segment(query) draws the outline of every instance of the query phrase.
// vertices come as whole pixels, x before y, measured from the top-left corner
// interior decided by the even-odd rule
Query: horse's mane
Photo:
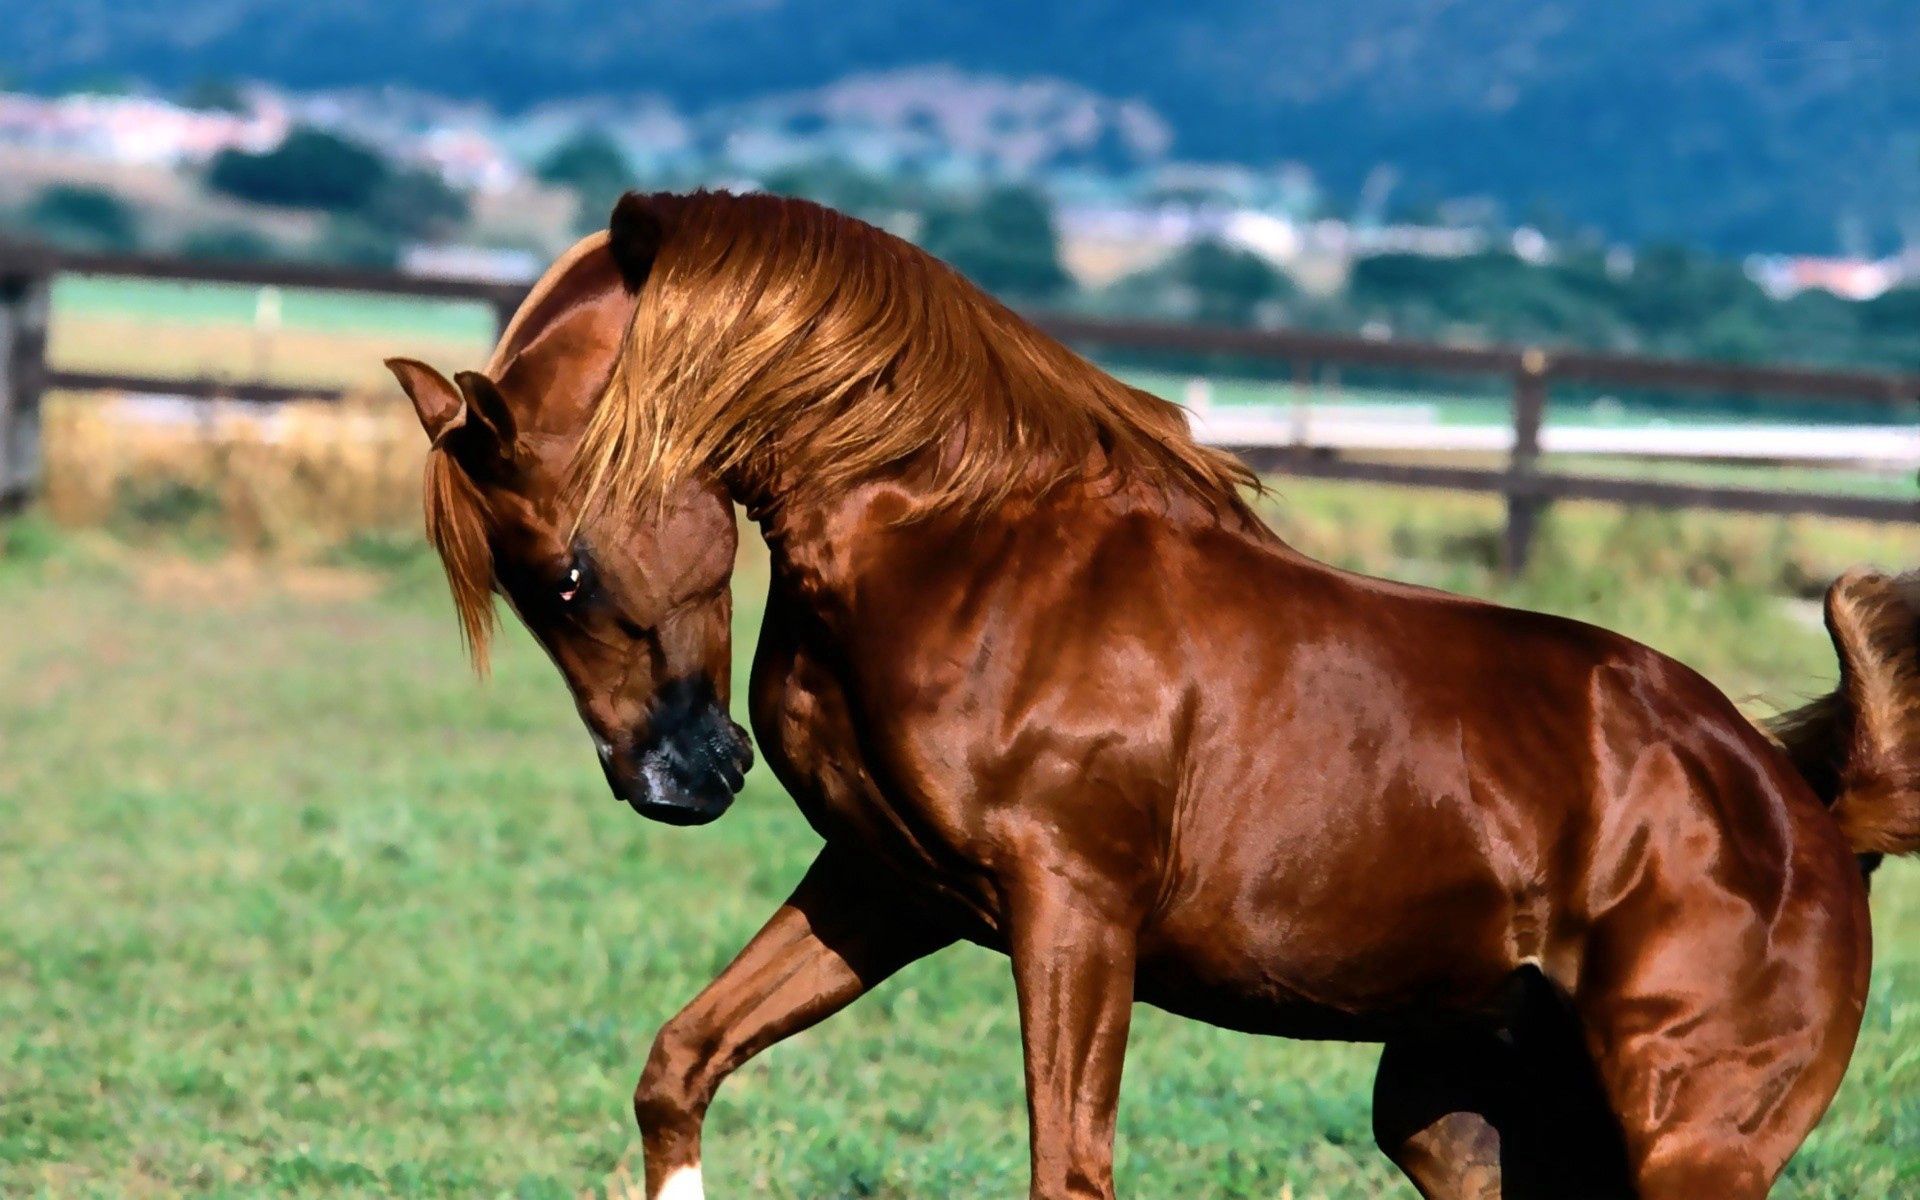
[[[1098,478],[1190,498],[1223,515],[1248,515],[1240,489],[1259,485],[1241,462],[1195,442],[1177,405],[1118,381],[1071,352],[923,251],[877,228],[810,202],[771,196],[704,192],[647,197],[663,231],[605,395],[589,421],[571,473],[580,508],[655,504],[688,478],[774,471],[794,491],[828,499],[874,477],[916,465],[922,469],[925,510],[983,514],[1020,492],[1038,494],[1075,479]],[[482,496],[460,464],[444,448],[428,454],[424,494],[428,537],[442,558],[469,652],[482,671],[494,619],[493,568]],[[489,372],[496,374],[532,308],[607,235],[587,238],[547,271],[506,331]]]
[[[767,195],[700,194],[650,197],[664,230],[606,395],[591,419],[575,465],[582,506],[655,502],[690,476],[777,471],[784,487],[828,499],[872,478],[918,463],[929,509],[986,512],[1013,495],[1096,475],[1192,497],[1212,509],[1245,512],[1240,490],[1257,482],[1239,461],[1195,442],[1177,405],[1120,382],[1057,343],[935,258],[883,230],[813,203]],[[778,462],[758,452],[778,446]]]
[[[497,620],[493,600],[493,562],[484,504],[475,484],[446,448],[429,450],[423,474],[423,501],[426,535],[441,560],[462,632],[462,639],[476,672],[486,674],[489,642]]]

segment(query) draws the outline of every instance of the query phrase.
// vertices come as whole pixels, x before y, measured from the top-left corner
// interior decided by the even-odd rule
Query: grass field
[[[494,316],[485,304],[424,299],[415,297],[276,288],[282,293],[280,319],[283,328],[316,333],[367,333],[412,334],[477,344],[491,342]],[[209,326],[252,323],[261,289],[250,285],[66,276],[59,278],[51,300],[58,315],[82,318],[127,318]]]
[[[289,290],[282,292],[278,327],[268,336],[255,331],[254,322],[261,289],[247,286],[75,277],[64,277],[54,287],[48,355],[59,366],[102,371],[225,378],[257,375],[285,382],[330,387],[359,387],[382,379],[381,358],[401,353],[447,364],[482,366],[494,334],[492,313],[485,305],[421,300],[416,298]]]
[[[478,687],[465,672],[435,567],[411,541],[355,540],[328,562],[287,565],[54,529],[31,518],[0,537],[0,1195],[636,1196],[639,1157],[627,1100],[653,1030],[720,967],[796,879],[816,844],[776,785],[758,771],[733,813],[710,829],[674,830],[641,821],[609,797],[557,676],[523,634],[506,637],[491,683]],[[770,1052],[727,1084],[707,1126],[706,1175],[715,1197],[1011,1196],[1024,1192],[1025,1146],[1017,1023],[1005,961],[964,947],[914,967],[837,1019]],[[1831,654],[1795,593],[1850,558],[1920,559],[1910,534],[1849,527],[1557,510],[1537,575],[1507,587],[1487,572],[1494,512],[1479,502],[1290,483],[1276,517],[1299,544],[1343,561],[1594,617],[1685,656],[1735,693],[1790,702],[1831,683]],[[1249,1039],[1141,1009],[1133,1031],[1118,1147],[1125,1196],[1412,1197],[1369,1142],[1367,1096],[1375,1049]],[[1873,901],[1880,954],[1864,1034],[1845,1090],[1777,1194],[1795,1197],[1884,1197],[1920,1194],[1920,868],[1901,862],[1880,874]],[[741,577],[740,645],[750,647],[758,574],[750,557]]]

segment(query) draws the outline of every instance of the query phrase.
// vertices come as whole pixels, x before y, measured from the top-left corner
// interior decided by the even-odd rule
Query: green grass
[[[385,543],[330,570],[226,569],[21,522],[0,543],[0,1195],[619,1196],[640,1170],[628,1098],[653,1030],[712,976],[793,884],[816,842],[764,772],[715,827],[679,831],[641,821],[609,798],[559,678],[523,634],[506,637],[489,685],[466,674],[433,563]],[[707,1126],[706,1175],[716,1197],[1009,1196],[1024,1191],[1025,1143],[1016,1012],[1004,960],[964,947],[914,967],[836,1020],[774,1049],[727,1084]],[[1882,533],[1821,526],[1700,525],[1567,508],[1536,578],[1505,588],[1487,574],[1488,508],[1291,484],[1282,519],[1299,542],[1356,563],[1594,616],[1680,652],[1735,688],[1799,693],[1831,679],[1825,639],[1770,590],[1831,559],[1911,550]],[[1367,1135],[1373,1048],[1254,1039],[1141,1010],[1133,1031],[1119,1138],[1119,1178],[1125,1195],[1412,1197]],[[1883,1197],[1920,1190],[1920,870],[1903,862],[1883,871],[1874,896],[1880,960],[1861,1045],[1840,1100],[1779,1191],[1793,1197]],[[758,604],[749,570],[740,607],[743,648]]]
[[[63,276],[55,284],[48,347],[49,360],[63,368],[170,377],[254,378],[331,388],[390,387],[380,361],[397,352],[441,363],[446,368],[483,365],[495,335],[492,311],[482,304],[283,288],[279,325],[270,331],[256,331],[254,320],[261,289],[248,286]]]
[[[1892,470],[1864,470],[1842,467],[1735,464],[1548,454],[1540,459],[1542,469],[1570,474],[1761,489],[1799,490],[1818,493],[1898,499],[1920,503],[1920,475]]]
[[[388,296],[282,288],[281,327],[315,333],[382,333],[439,340],[490,343],[494,335],[494,317],[486,304]],[[54,321],[67,317],[127,318],[199,325],[253,325],[260,289],[249,285],[173,282],[131,279],[64,276],[57,281],[52,298]]]

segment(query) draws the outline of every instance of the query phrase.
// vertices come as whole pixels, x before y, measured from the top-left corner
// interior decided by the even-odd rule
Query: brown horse
[[[1376,1091],[1377,1140],[1426,1196],[1761,1197],[1831,1100],[1850,1056],[1869,982],[1868,909],[1860,856],[1920,848],[1920,585],[1862,574],[1838,582],[1826,609],[1843,670],[1838,692],[1764,732],[1689,668],[1603,629],[1335,571],[1287,548],[1243,500],[1244,470],[1193,442],[1176,407],[1105,376],[905,242],[818,206],[765,196],[626,196],[610,226],[554,264],[510,325],[486,370],[447,380],[419,362],[391,362],[430,436],[427,520],[477,659],[502,593],[565,675],[615,793],[647,816],[696,825],[724,812],[751,758],[745,733],[727,717],[734,502],[765,532],[773,573],[748,706],[761,750],[825,844],[797,889],[717,980],[659,1032],[635,1095],[651,1197],[698,1196],[701,1119],[723,1078],[762,1049],[833,1014],[905,964],[965,938],[1010,956],[1024,1035],[1034,1196],[1109,1196],[1116,1095],[1135,1000],[1243,1031],[1385,1043]]]

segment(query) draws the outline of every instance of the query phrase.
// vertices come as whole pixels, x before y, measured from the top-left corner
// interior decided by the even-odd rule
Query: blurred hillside
[[[1920,29],[1909,0],[1476,0],[1353,0],[1337,5],[1275,5],[1226,0],[1157,7],[1100,0],[917,6],[909,20],[895,4],[784,0],[696,5],[650,0],[615,6],[558,0],[535,9],[501,0],[395,5],[365,0],[302,7],[255,0],[182,0],[160,7],[123,0],[15,0],[0,68],[14,86],[49,87],[119,76],[175,86],[209,74],[247,74],[302,88],[401,83],[512,107],[585,94],[655,93],[702,107],[820,86],[849,75],[935,61],[1011,77],[1053,75],[1111,97],[1141,101],[1183,156],[1258,163],[1285,157],[1309,163],[1334,192],[1356,193],[1383,163],[1397,172],[1404,204],[1476,193],[1500,198],[1516,222],[1591,224],[1622,240],[1677,239],[1731,251],[1861,252],[1891,246],[1920,202]],[[1137,151],[1143,139],[1119,137],[1120,149]]]

